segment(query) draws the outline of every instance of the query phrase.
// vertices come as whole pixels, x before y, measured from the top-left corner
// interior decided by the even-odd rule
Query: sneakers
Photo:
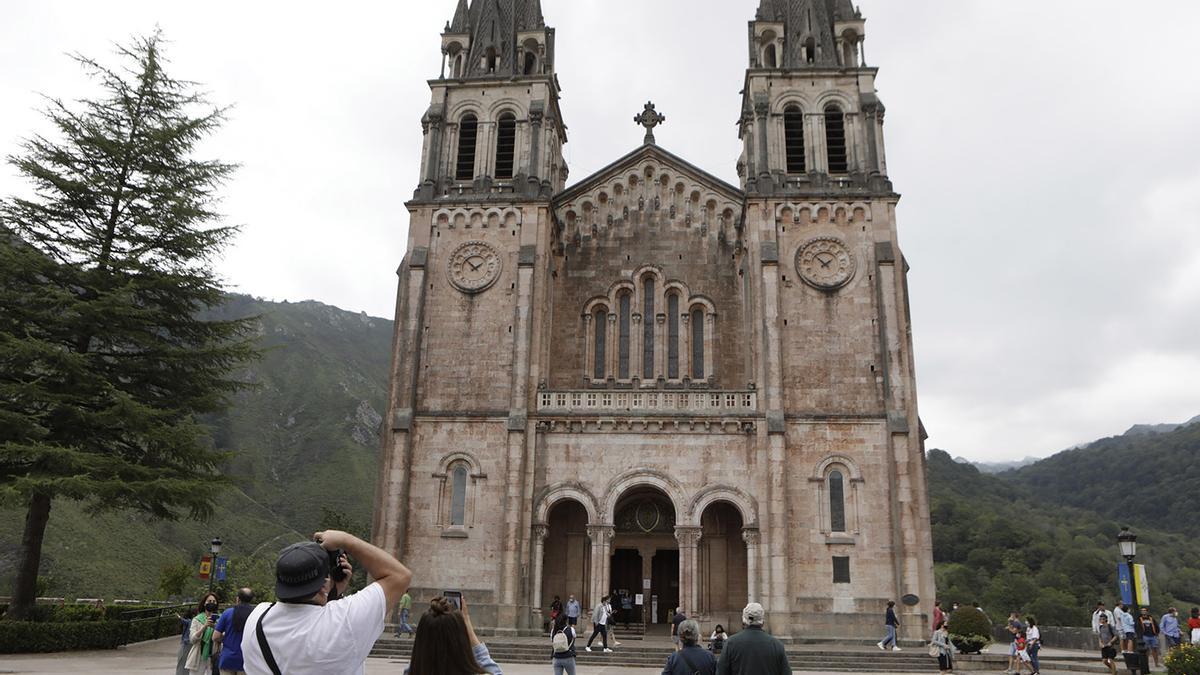
[[[877,646],[880,650],[884,650],[886,651],[884,646],[883,646],[882,642],[878,642],[877,645]]]
[[[894,651],[903,651],[900,647],[896,646],[893,646],[892,649]]]
[[[590,647],[591,646],[585,646],[585,650],[586,652],[590,652],[592,651]]]
[[[605,648],[602,650],[606,653],[610,653],[614,651],[610,648]]]

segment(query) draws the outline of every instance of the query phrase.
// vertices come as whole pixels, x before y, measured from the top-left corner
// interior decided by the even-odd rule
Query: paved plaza
[[[108,675],[138,673],[172,673],[174,668],[178,644],[174,637],[138,644],[114,651],[94,651],[30,655],[0,655],[0,674],[73,675]],[[578,675],[647,675],[660,673],[661,669],[580,666],[577,670]],[[367,661],[367,675],[401,674],[404,663],[372,658]],[[506,675],[545,675],[552,671],[549,665],[500,665]]]

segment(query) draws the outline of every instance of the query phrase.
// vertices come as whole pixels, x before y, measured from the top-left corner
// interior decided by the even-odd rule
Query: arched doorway
[[[659,488],[643,485],[630,488],[620,496],[615,505],[609,591],[617,594],[613,601],[617,623],[668,623],[673,609],[680,604],[680,554],[676,534],[676,513],[671,499]],[[637,604],[639,594],[642,602]]]
[[[748,582],[747,547],[743,535],[744,522],[740,511],[732,504],[721,500],[706,506],[701,517],[701,535],[698,547],[698,570],[699,612],[729,626],[733,621],[730,617],[738,616],[748,600]]]
[[[588,519],[585,507],[573,499],[561,499],[549,509],[544,547],[540,598],[543,610],[550,605],[557,594],[565,606],[571,594],[586,608],[592,599],[587,596],[588,581],[590,577],[591,547],[587,531]]]

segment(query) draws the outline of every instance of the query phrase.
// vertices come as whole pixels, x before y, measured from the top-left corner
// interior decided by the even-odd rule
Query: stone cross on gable
[[[646,134],[644,140],[644,144],[655,144],[655,138],[652,130],[657,126],[666,122],[666,117],[656,111],[653,103],[648,101],[645,105],[644,109],[640,115],[634,117],[634,122],[646,128]]]

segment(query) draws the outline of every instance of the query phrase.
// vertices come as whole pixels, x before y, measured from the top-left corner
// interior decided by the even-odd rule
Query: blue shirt
[[[215,630],[223,634],[218,665],[221,670],[240,671],[244,670],[242,650],[242,636],[240,631],[234,627],[234,611],[237,607],[232,607],[225,610],[220,616],[215,626]],[[248,611],[252,609],[248,604],[247,607]]]
[[[1126,633],[1131,633],[1135,632],[1135,624],[1133,614],[1126,612],[1121,615],[1122,630]]]
[[[1173,614],[1164,614],[1160,622],[1161,633],[1176,638],[1181,638],[1180,625],[1178,620]]]

